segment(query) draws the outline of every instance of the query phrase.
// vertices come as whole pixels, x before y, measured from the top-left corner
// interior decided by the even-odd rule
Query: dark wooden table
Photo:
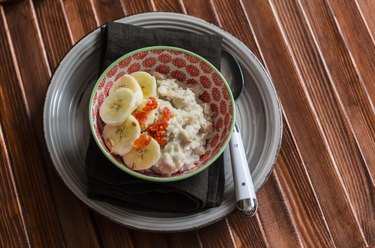
[[[179,0],[25,0],[0,6],[0,240],[0,247],[238,247],[375,247],[375,118],[374,111],[375,89],[375,0]],[[183,13],[199,17],[220,26],[242,40],[260,59],[271,75],[283,107],[284,127],[283,143],[276,167],[268,181],[258,194],[260,204],[258,214],[253,218],[245,218],[235,212],[220,222],[198,230],[185,233],[158,234],[128,229],[116,224],[93,212],[76,198],[65,186],[55,172],[47,151],[43,135],[42,122],[43,103],[51,74],[70,47],[87,33],[105,22],[137,13],[150,11],[166,11]]]

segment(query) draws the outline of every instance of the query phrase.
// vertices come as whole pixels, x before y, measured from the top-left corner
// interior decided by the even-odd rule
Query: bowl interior
[[[93,90],[90,101],[89,110],[90,125],[94,138],[102,151],[118,168],[132,175],[142,179],[159,182],[164,182],[181,180],[196,174],[208,167],[224,150],[231,136],[234,124],[234,117],[235,107],[234,100],[228,85],[223,77],[216,68],[203,58],[196,54],[186,50],[174,47],[158,46],[153,47],[148,47],[136,50],[121,57],[109,66],[103,73],[98,80]],[[190,170],[176,173],[169,177],[164,177],[160,175],[146,174],[131,170],[124,164],[120,156],[112,155],[107,148],[102,138],[102,130],[104,125],[99,116],[99,109],[105,99],[108,95],[109,90],[115,81],[123,75],[132,73],[138,71],[146,71],[150,72],[155,71],[165,74],[169,78],[174,78],[187,85],[200,85],[202,90],[201,94],[197,97],[202,101],[208,103],[212,111],[213,135],[207,140],[205,145],[206,151],[201,157],[196,167]]]

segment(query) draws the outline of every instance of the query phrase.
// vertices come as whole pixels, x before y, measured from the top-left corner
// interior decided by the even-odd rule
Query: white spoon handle
[[[242,213],[247,216],[252,216],[256,213],[258,205],[253,183],[248,164],[240,132],[237,125],[236,125],[233,131],[229,146],[230,146],[231,157],[232,167],[234,182],[234,186],[236,193],[237,209]]]

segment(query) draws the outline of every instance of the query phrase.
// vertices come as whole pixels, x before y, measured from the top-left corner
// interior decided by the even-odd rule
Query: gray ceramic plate
[[[136,211],[118,207],[105,203],[87,198],[86,193],[86,177],[84,171],[84,161],[90,135],[87,113],[89,97],[97,77],[100,54],[99,46],[100,30],[96,29],[76,44],[66,55],[56,70],[52,78],[45,102],[44,117],[44,129],[47,145],[56,169],[65,183],[75,195],[91,208],[114,221],[132,228],[155,231],[181,231],[194,229],[211,224],[223,218],[234,210],[235,202],[229,151],[225,151],[225,175],[226,179],[224,197],[221,206],[192,214],[155,213],[147,211]],[[240,126],[248,159],[256,191],[264,184],[272,170],[279,151],[282,135],[282,118],[278,99],[271,81],[264,68],[247,47],[234,37],[216,26],[194,17],[178,14],[177,13],[146,13],[123,18],[117,22],[132,24],[148,28],[161,28],[194,32],[215,34],[223,37],[225,49],[235,56],[241,64],[245,78],[245,88],[237,104],[237,122]]]

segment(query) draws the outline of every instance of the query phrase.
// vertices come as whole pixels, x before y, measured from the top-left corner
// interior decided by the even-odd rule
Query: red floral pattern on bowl
[[[230,90],[221,74],[209,63],[199,56],[193,53],[182,49],[171,47],[161,47],[159,46],[140,49],[123,56],[112,64],[102,75],[99,79],[93,91],[90,103],[90,125],[97,142],[101,149],[110,160],[121,169],[137,177],[147,180],[163,182],[181,180],[197,173],[209,166],[223,151],[228,142],[231,135],[234,123],[234,102]],[[165,177],[153,174],[152,175],[134,171],[131,170],[124,165],[120,157],[112,155],[104,144],[101,136],[103,124],[98,114],[99,108],[108,94],[109,88],[118,78],[127,73],[131,73],[137,71],[156,71],[165,74],[170,78],[175,78],[188,86],[194,84],[199,84],[202,89],[202,93],[197,97],[200,101],[208,103],[212,111],[213,133],[206,142],[206,153],[200,157],[200,160],[194,168],[190,170],[174,174],[170,177]]]

